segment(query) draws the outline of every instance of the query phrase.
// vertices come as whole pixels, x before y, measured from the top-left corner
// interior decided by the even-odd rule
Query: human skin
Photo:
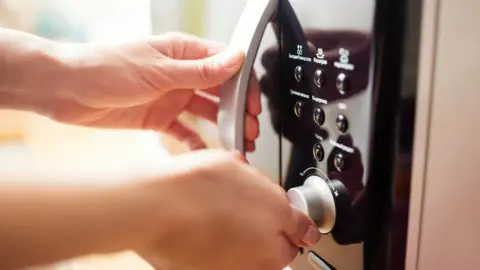
[[[146,129],[169,133],[190,146],[192,152],[160,162],[153,162],[138,169],[136,173],[119,171],[111,172],[10,172],[0,166],[0,268],[7,270],[46,264],[87,254],[135,250],[157,269],[172,270],[222,270],[227,269],[280,270],[296,258],[298,247],[315,245],[320,236],[312,221],[303,213],[290,206],[283,190],[254,168],[248,165],[239,153],[220,150],[204,150],[205,145],[198,134],[179,121],[178,115],[187,111],[214,123],[219,103],[205,94],[218,98],[220,85],[238,71],[242,64],[244,54],[222,44],[179,33],[169,33],[134,42],[112,45],[62,43],[7,29],[0,29],[0,108],[31,111],[61,122],[98,128]],[[258,134],[258,115],[261,111],[259,91],[252,82],[247,108],[245,140],[249,152],[255,148],[254,142]],[[68,180],[72,178],[83,184],[60,184],[62,179]]]

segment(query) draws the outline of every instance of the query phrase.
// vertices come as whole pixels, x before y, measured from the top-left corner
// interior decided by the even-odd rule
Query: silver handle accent
[[[244,127],[246,108],[246,101],[247,93],[255,59],[257,55],[260,44],[267,25],[276,12],[278,7],[278,0],[250,0],[247,4],[241,15],[230,41],[230,46],[242,50],[245,54],[243,65],[239,72],[231,78],[222,86],[220,96],[219,110],[217,120],[220,141],[223,147],[229,150],[237,150],[244,153]]]

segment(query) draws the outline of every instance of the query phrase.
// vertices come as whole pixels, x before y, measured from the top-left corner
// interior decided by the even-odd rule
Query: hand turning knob
[[[335,198],[327,181],[316,175],[312,175],[306,179],[303,186],[296,187],[288,190],[287,195],[290,202],[293,206],[306,213],[315,223],[322,234],[327,234],[333,229],[336,219],[336,213]]]

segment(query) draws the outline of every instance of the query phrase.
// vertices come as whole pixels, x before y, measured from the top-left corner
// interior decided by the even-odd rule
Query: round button
[[[343,115],[341,114],[337,116],[336,120],[336,124],[337,128],[340,132],[345,133],[348,129],[348,121],[346,117]]]
[[[317,87],[321,88],[323,86],[324,82],[324,75],[322,70],[318,69],[317,69],[314,74],[314,82]]]
[[[315,159],[319,162],[323,161],[324,157],[324,150],[321,144],[317,143],[314,146],[313,151],[313,155]]]
[[[344,155],[341,153],[337,153],[334,158],[334,165],[337,171],[342,172],[345,170],[346,163]]]
[[[341,94],[345,94],[348,90],[349,86],[349,83],[347,75],[344,73],[339,73],[336,80],[336,86],[338,90]]]
[[[303,80],[303,68],[301,66],[297,66],[295,69],[294,75],[297,82],[299,82]]]
[[[297,101],[295,104],[294,108],[294,112],[297,117],[299,118],[303,115],[303,111],[304,107],[303,109],[304,106],[302,101]]]
[[[320,108],[318,107],[314,109],[313,118],[314,118],[314,122],[319,126],[323,125],[325,121],[325,114],[323,110]]]
[[[335,199],[326,180],[322,179],[320,176],[312,175],[307,178],[303,186],[293,188],[288,190],[287,194],[290,204],[307,214],[315,223],[319,229],[320,232],[324,234],[330,232],[334,227],[336,219],[336,210]]]

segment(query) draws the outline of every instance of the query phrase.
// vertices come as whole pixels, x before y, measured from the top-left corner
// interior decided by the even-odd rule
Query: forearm
[[[33,111],[41,110],[42,104],[49,101],[40,93],[43,91],[50,91],[53,89],[61,89],[68,71],[67,50],[68,46],[64,44],[25,33],[9,29],[0,28],[0,108],[7,109],[32,110]]]
[[[16,184],[5,184],[5,178],[2,177],[4,184],[0,184],[0,269],[8,270],[48,264],[62,260],[94,253],[110,253],[138,247],[145,243],[151,236],[150,203],[146,197],[135,191],[136,187],[128,184],[104,185],[59,184],[50,177],[35,177],[39,184],[25,183],[25,175],[20,180],[17,175],[15,180]],[[54,178],[60,177],[56,174]]]

